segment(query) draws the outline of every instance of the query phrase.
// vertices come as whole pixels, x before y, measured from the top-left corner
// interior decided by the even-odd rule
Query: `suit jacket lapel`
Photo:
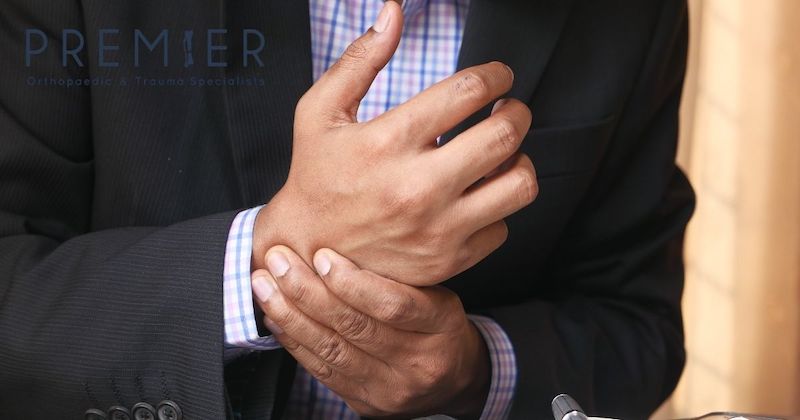
[[[227,86],[223,88],[223,98],[226,112],[225,119],[235,167],[239,180],[243,206],[262,204],[270,199],[285,182],[291,158],[293,122],[296,103],[312,84],[311,46],[308,1],[264,1],[253,2],[222,1],[223,20],[229,31],[229,66],[223,70],[225,78],[254,78],[263,80],[265,86]],[[251,65],[244,69],[241,56],[241,29],[255,28],[262,31],[266,39],[266,45],[261,56],[265,67]]]
[[[458,65],[458,70],[496,60],[504,62],[514,70],[516,78],[512,89],[508,96],[527,102],[531,99],[558,40],[572,4],[574,0],[471,0]],[[443,137],[446,142],[489,115],[492,106],[487,106]]]

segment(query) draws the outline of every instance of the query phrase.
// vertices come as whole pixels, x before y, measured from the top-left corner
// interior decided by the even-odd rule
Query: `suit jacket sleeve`
[[[235,212],[207,216],[165,227],[136,227],[92,232],[93,153],[90,88],[41,85],[53,80],[89,78],[88,71],[75,65],[61,67],[61,29],[83,27],[78,2],[12,1],[0,5],[0,172],[0,373],[0,410],[7,419],[54,418],[83,418],[84,411],[93,407],[104,411],[114,404],[129,407],[142,400],[155,406],[164,399],[179,403],[185,418],[226,418],[225,383],[223,379],[223,332],[222,277],[226,240]],[[48,35],[49,48],[25,66],[24,52],[26,28],[38,28]],[[81,56],[86,64],[90,58],[85,51]]]
[[[514,345],[519,374],[511,417],[516,419],[549,418],[549,401],[558,393],[569,393],[592,414],[625,418],[646,418],[672,392],[681,373],[685,358],[680,304],[683,282],[682,243],[684,229],[693,209],[694,197],[689,183],[674,162],[680,101],[687,45],[687,19],[684,1],[663,1],[661,16],[653,33],[652,44],[616,129],[615,136],[594,182],[549,262],[546,277],[530,281],[550,283],[555,291],[552,296],[514,306],[492,308],[488,312],[506,330]]]

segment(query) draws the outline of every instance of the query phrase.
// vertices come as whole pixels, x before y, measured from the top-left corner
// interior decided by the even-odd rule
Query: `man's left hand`
[[[265,316],[265,323],[279,341],[307,371],[338,395],[362,417],[409,417],[433,414],[446,414],[460,418],[478,418],[484,405],[489,390],[491,367],[487,347],[476,327],[468,320],[459,298],[451,291],[439,286],[419,288],[402,284],[357,267],[350,261],[330,250],[319,250],[314,257],[315,272],[293,251],[285,247],[274,247],[266,255],[268,270],[258,270],[253,273],[253,289]]]

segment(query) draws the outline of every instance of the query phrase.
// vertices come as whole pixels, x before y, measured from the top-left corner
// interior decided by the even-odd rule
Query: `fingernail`
[[[282,334],[283,332],[282,328],[279,327],[275,322],[268,318],[265,318],[264,322],[266,327],[274,334]]]
[[[315,256],[313,262],[314,266],[316,270],[319,275],[326,276],[330,272],[331,266],[331,262],[329,258],[325,252],[318,252]]]
[[[268,256],[267,263],[268,268],[272,275],[277,278],[282,277],[287,273],[290,268],[290,264],[287,258],[282,253],[278,252],[273,252]]]
[[[265,303],[269,300],[274,293],[275,289],[266,277],[256,277],[252,282],[252,287],[253,291],[260,302]]]
[[[385,31],[388,27],[390,22],[390,18],[389,9],[385,1],[383,7],[378,16],[373,27],[376,32],[381,33]]]
[[[496,110],[497,110],[504,104],[508,101],[506,98],[504,98],[497,101],[496,102],[493,107],[491,113],[494,114]]]

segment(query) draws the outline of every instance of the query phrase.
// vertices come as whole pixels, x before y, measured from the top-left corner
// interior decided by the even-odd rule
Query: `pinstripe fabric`
[[[447,77],[455,71],[467,9],[467,0],[406,0],[403,4],[405,20],[404,34],[397,52],[384,71],[380,73],[361,104],[358,113],[358,121],[367,121],[406,101],[432,84]],[[230,359],[239,352],[276,349],[279,345],[272,336],[259,337],[255,324],[250,286],[250,260],[253,224],[259,207],[240,213],[234,220],[228,240],[224,269],[226,358]],[[316,80],[329,68],[353,40],[368,29],[382,7],[382,2],[375,0],[310,0],[310,7],[313,74]],[[506,417],[513,395],[516,378],[516,365],[512,346],[504,331],[493,320],[483,317],[469,316],[484,337],[490,351],[493,375],[489,395],[481,419],[501,419]],[[335,394],[299,366],[285,417],[293,419],[358,419],[357,415]]]
[[[55,241],[29,236],[12,239],[14,247],[3,245],[0,255],[0,267],[26,267],[23,280],[14,285],[14,298],[4,301],[1,312],[0,381],[4,390],[19,389],[20,395],[41,394],[38,404],[18,402],[19,397],[0,396],[4,419],[83,418],[83,411],[91,407],[106,409],[111,403],[128,407],[142,400],[154,404],[169,398],[181,404],[185,418],[218,418],[224,411],[223,399],[222,364],[218,363],[223,331],[221,312],[219,276],[223,269],[220,256],[234,212],[184,222],[161,229],[140,227],[91,233],[76,238],[54,251]],[[80,279],[74,283],[53,281],[68,276]],[[115,281],[127,279],[131,272],[137,273],[136,281]],[[139,343],[131,343],[130,337],[141,337]],[[89,335],[94,344],[86,345]],[[34,321],[39,326],[31,333]]]
[[[228,122],[258,133],[259,156],[275,156],[277,137],[290,139],[290,117],[280,113],[287,102],[296,100],[305,67],[282,59],[279,73],[301,80],[288,84],[279,77],[266,77],[270,90],[248,89],[277,102],[258,101],[259,116],[246,120],[236,109],[245,96],[244,89],[165,89],[115,85],[97,89],[30,86],[25,83],[27,76],[65,78],[120,77],[132,82],[134,75],[188,76],[183,67],[145,64],[139,69],[125,63],[133,27],[152,34],[163,28],[195,29],[220,27],[220,8],[185,0],[157,3],[119,3],[34,0],[0,1],[0,205],[0,416],[4,419],[79,419],[90,408],[105,411],[114,404],[129,408],[139,402],[175,401],[187,419],[222,419],[226,414],[223,350],[224,334],[222,275],[226,241],[236,209],[264,202],[239,198],[236,188],[248,168],[232,164],[231,149],[250,146],[225,128]],[[88,40],[99,28],[118,28],[121,65],[113,70],[98,68]],[[66,27],[86,34],[85,67],[63,66],[55,45]],[[33,27],[52,35],[48,51],[24,67],[24,32]],[[284,39],[280,20],[290,30],[297,26],[288,6],[281,6],[277,13],[247,14]],[[281,166],[265,164],[267,175],[250,175],[280,183],[285,174]],[[222,71],[195,65],[190,74],[199,78],[217,75]],[[233,32],[241,29],[238,13],[222,24]],[[273,71],[271,56],[264,55],[266,68]],[[170,47],[171,63],[181,51]],[[274,386],[263,386],[264,394],[274,394]],[[264,359],[278,359],[277,352],[268,352]],[[261,123],[271,129],[250,130]],[[220,110],[227,104],[232,114]],[[261,192],[270,192],[261,182]]]

